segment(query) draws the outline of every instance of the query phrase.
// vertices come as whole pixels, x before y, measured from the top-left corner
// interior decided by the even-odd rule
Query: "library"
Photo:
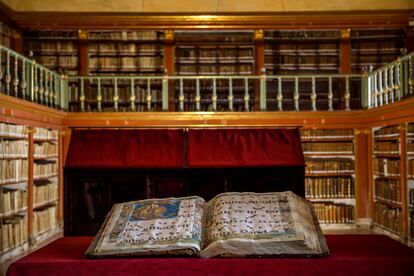
[[[277,274],[411,274],[414,268],[414,2],[407,0],[385,1],[286,1],[170,1],[60,1],[0,0],[0,273],[10,275],[117,273],[130,274],[139,268],[143,274]],[[201,259],[174,257],[119,258],[96,261],[85,259],[84,254],[115,204],[157,198],[200,196],[209,201],[221,193],[240,192],[269,193],[291,191],[310,202],[326,240],[331,255],[320,258],[223,258]],[[254,229],[254,233],[267,232],[262,229]]]

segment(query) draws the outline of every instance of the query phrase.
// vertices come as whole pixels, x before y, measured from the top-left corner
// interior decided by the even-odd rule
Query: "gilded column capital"
[[[79,40],[87,40],[88,38],[88,31],[86,30],[78,30],[78,36]]]
[[[341,39],[349,39],[350,37],[351,29],[349,28],[347,29],[341,29],[340,31],[340,35]]]
[[[262,29],[258,29],[260,30],[256,30],[254,33],[254,38],[256,41],[261,40],[265,39],[264,38],[264,33]]]

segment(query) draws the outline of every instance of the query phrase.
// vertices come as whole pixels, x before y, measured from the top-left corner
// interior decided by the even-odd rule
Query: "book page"
[[[242,194],[234,193],[229,193],[220,195],[209,202],[206,207],[205,220],[205,247],[217,240],[222,240],[230,238],[265,239],[271,239],[276,237],[283,238],[294,237],[296,234],[294,228],[294,224],[289,205],[287,195],[283,193],[263,194],[246,193]]]
[[[176,250],[187,251],[188,254],[196,254],[201,248],[201,235],[204,200],[198,197],[187,197],[185,198],[176,198],[144,200],[119,204],[115,205],[103,227],[102,232],[97,235],[95,244],[96,248],[90,253],[94,254],[133,254],[157,252],[170,252]]]

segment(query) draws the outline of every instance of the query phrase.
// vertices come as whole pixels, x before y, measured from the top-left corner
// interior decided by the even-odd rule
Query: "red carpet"
[[[385,236],[379,235],[327,235],[326,239],[332,255],[326,258],[306,259],[283,258],[277,259],[209,259],[187,258],[134,258],[91,260],[84,259],[83,254],[93,237],[64,237],[54,242],[11,265],[8,271],[9,276],[22,275],[129,275],[237,275],[370,275],[414,275],[414,250],[407,247]]]

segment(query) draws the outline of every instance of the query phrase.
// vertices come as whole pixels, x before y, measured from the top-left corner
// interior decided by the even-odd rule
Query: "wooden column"
[[[34,214],[33,210],[34,204],[34,131],[35,131],[34,127],[28,127],[28,192],[27,190],[28,196],[28,235],[29,241],[32,240],[33,236],[33,228]]]
[[[370,197],[371,177],[370,171],[372,171],[372,159],[371,155],[372,149],[372,143],[368,143],[372,138],[370,129],[354,129],[355,161],[354,167],[355,173],[355,188],[356,208],[355,217],[356,223],[365,221],[370,219],[370,213],[369,206],[371,201]]]
[[[351,30],[349,29],[342,29],[340,32],[340,51],[339,55],[340,61],[340,71],[339,73],[343,74],[347,74],[351,73],[351,51],[350,34]],[[345,107],[345,98],[344,100],[346,86],[345,79],[341,79],[340,82],[340,105],[339,107],[342,111]]]
[[[21,33],[15,30],[13,32],[12,43],[11,48],[15,51],[21,54],[23,54],[23,39]]]
[[[78,65],[79,75],[83,76],[87,76],[89,73],[89,61],[88,36],[88,32],[85,30],[78,30]]]
[[[400,144],[400,182],[401,214],[401,225],[402,227],[400,237],[402,241],[406,241],[407,237],[408,229],[408,208],[407,185],[407,158],[406,135],[406,127],[404,123],[399,126]]]
[[[407,53],[409,53],[414,52],[414,27],[410,27],[412,28],[407,28],[405,31],[405,48],[407,49]]]
[[[256,30],[254,34],[255,50],[255,75],[259,75],[263,74],[264,64],[264,34],[263,30]],[[259,111],[260,109],[260,80],[255,81],[254,98],[254,111]]]
[[[165,73],[171,76],[175,75],[174,60],[175,59],[174,52],[174,34],[173,30],[166,30],[164,34],[164,67],[166,71]],[[169,79],[168,84],[168,92],[169,98],[168,96],[169,106],[169,111],[175,111],[175,107],[174,100],[175,96],[174,85],[174,81]]]

